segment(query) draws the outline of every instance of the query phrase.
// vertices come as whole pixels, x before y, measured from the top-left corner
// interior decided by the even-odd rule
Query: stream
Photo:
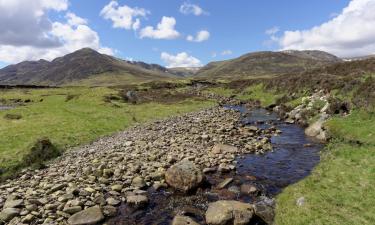
[[[165,225],[170,224],[176,214],[183,214],[191,217],[201,224],[205,224],[204,219],[205,212],[209,203],[219,200],[237,200],[252,203],[262,196],[274,197],[286,187],[300,180],[309,175],[314,167],[319,163],[320,157],[319,151],[324,146],[304,135],[304,129],[297,125],[293,124],[288,124],[278,119],[277,115],[263,109],[254,109],[248,112],[245,107],[239,106],[226,106],[242,113],[241,122],[245,125],[254,125],[260,128],[266,128],[270,126],[275,126],[283,132],[278,136],[272,136],[271,141],[274,150],[261,155],[253,154],[248,154],[237,157],[237,167],[235,172],[225,174],[217,173],[206,175],[206,185],[198,189],[195,194],[187,195],[177,193],[170,189],[162,189],[157,191],[150,188],[148,194],[150,201],[149,205],[145,208],[139,209],[132,208],[125,204],[120,207],[118,216],[107,220],[105,224],[152,224]],[[240,187],[245,184],[256,187],[257,191],[251,195],[247,194],[245,195],[240,192]],[[222,189],[215,188],[226,178],[233,178],[232,182]],[[266,224],[262,221],[255,219],[251,224]]]

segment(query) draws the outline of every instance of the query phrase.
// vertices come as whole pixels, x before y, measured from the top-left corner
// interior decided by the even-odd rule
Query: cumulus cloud
[[[208,15],[208,12],[204,11],[201,7],[195,4],[192,4],[188,2],[184,2],[180,7],[180,12],[186,15],[191,14],[195,15],[196,16],[204,15]]]
[[[375,54],[375,12],[375,1],[371,0],[352,0],[347,7],[346,7],[337,15],[335,17],[324,23],[306,30],[285,31],[282,36],[278,38],[278,42],[282,50],[289,49],[294,49],[298,50],[307,49],[316,49],[330,52],[342,57],[350,57],[371,54]]]
[[[139,29],[140,25],[140,18],[145,17],[146,17],[146,15],[150,13],[150,12],[142,8],[132,8],[126,5],[120,6],[119,5],[117,1],[112,1],[104,7],[101,11],[100,14],[104,19],[111,20],[113,24],[111,25],[115,28],[122,28],[128,30],[132,29],[135,30]]]
[[[187,36],[187,40],[193,42],[202,42],[208,40],[210,36],[210,33],[206,30],[202,30],[198,32],[197,33],[195,37],[191,35],[189,35]]]
[[[17,0],[8,1],[0,0],[0,61],[8,63],[16,63],[26,60],[37,60],[42,58],[49,60],[62,55],[66,54],[84,47],[90,47],[107,54],[113,54],[112,49],[101,46],[99,36],[96,32],[89,27],[87,20],[78,16],[71,12],[65,12],[65,21],[61,22],[52,22],[48,16],[48,11],[66,11],[69,5],[67,0],[35,0],[31,1]]]
[[[153,26],[148,26],[140,30],[140,38],[164,39],[175,39],[179,37],[180,33],[176,30],[175,29],[176,21],[174,17],[169,17],[163,16],[161,22],[159,23],[158,24],[156,28],[152,27]]]
[[[174,55],[164,52],[162,52],[161,55],[161,59],[166,63],[167,67],[167,68],[180,67],[197,67],[202,66],[201,61],[185,52],[177,53],[179,54]]]
[[[266,30],[265,33],[265,34],[270,35],[274,35],[280,31],[280,28],[276,26],[275,26],[271,28]]]

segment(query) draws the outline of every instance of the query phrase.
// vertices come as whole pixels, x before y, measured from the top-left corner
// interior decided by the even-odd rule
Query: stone
[[[207,224],[212,225],[223,225],[228,224],[232,221],[236,225],[248,224],[253,216],[254,212],[253,206],[250,204],[237,201],[227,200],[223,200],[211,203],[210,203],[205,216]]]
[[[305,198],[303,197],[301,197],[296,200],[296,205],[299,206],[303,206],[305,202]]]
[[[133,206],[138,207],[143,207],[147,204],[149,200],[148,200],[147,196],[141,195],[131,195],[129,196],[128,196],[126,200],[127,200],[127,203]]]
[[[241,192],[241,193],[246,194],[254,194],[258,192],[258,190],[254,185],[248,184],[242,184],[240,188]]]
[[[69,214],[74,214],[81,211],[82,210],[81,206],[67,206],[69,207],[64,207],[63,212],[65,212]]]
[[[265,222],[270,225],[271,225],[274,223],[275,211],[275,203],[274,199],[262,196],[259,201],[258,201],[254,204],[254,208],[255,214]]]
[[[0,213],[0,221],[7,221],[5,222],[12,220],[12,219],[20,214],[20,209],[12,208],[7,208],[3,209]]]
[[[31,214],[29,214],[25,216],[21,221],[23,223],[30,223],[34,220],[35,216]]]
[[[68,219],[68,223],[71,225],[86,225],[95,224],[102,221],[104,218],[104,216],[99,206],[93,206],[95,207],[88,208],[73,215]]]
[[[140,188],[140,189],[145,187],[146,185],[146,183],[142,177],[136,176],[138,177],[133,178],[132,182],[132,186],[134,186],[136,188]]]
[[[177,215],[178,216],[175,216],[172,222],[172,225],[200,225],[196,222],[191,218],[190,217]]]
[[[106,200],[107,204],[110,205],[115,206],[120,204],[122,202],[118,200],[111,197],[107,199]]]
[[[226,178],[225,180],[218,184],[217,188],[219,189],[223,189],[224,188],[233,181],[233,178]]]
[[[112,217],[117,215],[117,211],[116,207],[108,205],[107,205],[103,207],[103,211],[104,215],[109,216],[107,217]]]
[[[23,200],[21,199],[18,199],[14,200],[7,200],[5,203],[3,208],[17,208],[23,205]]]
[[[203,175],[200,169],[193,163],[187,160],[183,160],[169,168],[166,173],[165,175],[166,181],[169,185],[178,190],[183,192],[187,192],[198,187],[202,182],[203,180]]]
[[[112,185],[111,188],[113,191],[121,192],[123,187],[123,185],[119,184],[114,184],[116,185]]]
[[[238,148],[234,146],[222,144],[217,144],[212,148],[211,152],[215,154],[233,153],[234,153],[238,152]]]

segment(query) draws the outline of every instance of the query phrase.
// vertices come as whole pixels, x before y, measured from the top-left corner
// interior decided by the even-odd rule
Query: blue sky
[[[358,34],[337,44],[333,39],[341,40],[340,33],[347,31],[351,22],[362,23],[365,18],[358,18],[358,14],[374,9],[374,0],[319,0],[309,1],[291,0],[285,1],[275,0],[195,1],[140,0],[136,1],[124,0],[115,1],[111,7],[112,13],[101,13],[104,7],[110,4],[111,0],[50,0],[47,5],[44,0],[34,0],[41,5],[21,6],[22,0],[13,0],[12,5],[0,2],[0,26],[5,24],[7,27],[0,29],[0,37],[2,32],[17,31],[35,26],[35,37],[31,40],[12,41],[17,38],[0,39],[0,67],[23,60],[34,60],[40,58],[51,59],[82,47],[88,46],[105,53],[112,54],[118,57],[160,64],[166,66],[176,65],[189,66],[203,65],[209,62],[236,57],[249,52],[265,50],[294,49],[317,49],[329,51],[342,57],[368,54],[372,54],[375,50],[372,33],[368,36],[368,28],[353,28],[352,33]],[[2,8],[8,11],[14,10],[13,16],[28,9],[22,7],[28,7],[32,10],[39,10],[43,12],[44,25],[36,22],[32,24],[23,23],[11,24],[7,21],[18,20],[10,15],[1,17]],[[132,15],[131,27],[139,19],[141,24],[135,29],[128,27],[114,27],[114,11],[126,17],[126,12],[119,12],[119,7],[126,7],[135,11],[143,11],[144,15]],[[156,27],[163,17],[168,17],[170,23],[176,22],[171,31],[165,31],[155,32]],[[188,35],[195,36],[200,30],[207,33],[199,42],[186,40]],[[198,7],[202,12],[183,13],[180,9],[183,4],[190,7]],[[45,37],[51,39],[45,42],[57,42],[49,45],[35,44],[39,40],[45,41]],[[70,23],[67,14],[71,14],[80,19]],[[367,18],[365,22],[375,25],[375,18]],[[148,32],[142,37],[142,31],[147,26],[152,26]],[[32,23],[35,16],[27,20]],[[361,37],[366,36],[366,43]],[[166,32],[172,32],[169,36]]]

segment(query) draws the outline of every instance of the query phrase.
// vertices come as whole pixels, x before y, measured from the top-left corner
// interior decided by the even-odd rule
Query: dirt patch
[[[190,93],[189,93],[181,91],[165,89],[149,89],[147,90],[141,90],[135,91],[123,90],[119,91],[119,95],[122,99],[123,101],[128,102],[135,104],[139,104],[153,102],[167,104],[171,104],[183,101],[189,99],[202,99]]]
[[[4,119],[11,120],[19,120],[23,117],[21,115],[17,114],[5,114]]]

